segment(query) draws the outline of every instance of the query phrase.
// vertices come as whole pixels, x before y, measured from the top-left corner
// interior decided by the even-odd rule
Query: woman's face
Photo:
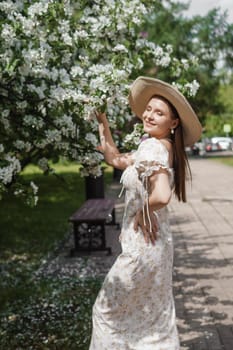
[[[175,128],[178,124],[178,119],[172,119],[172,112],[168,104],[162,99],[158,97],[152,97],[148,103],[144,112],[142,116],[143,121],[144,131],[150,135],[151,137],[155,137],[159,139],[165,138],[170,136],[171,129]]]

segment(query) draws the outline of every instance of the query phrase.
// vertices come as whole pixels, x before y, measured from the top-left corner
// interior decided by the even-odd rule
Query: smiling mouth
[[[154,126],[157,125],[149,122],[145,122],[145,126]]]

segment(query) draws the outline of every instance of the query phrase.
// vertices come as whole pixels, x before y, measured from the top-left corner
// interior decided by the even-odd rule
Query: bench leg
[[[113,208],[111,215],[112,218],[110,222],[106,222],[106,225],[112,225],[117,227],[117,229],[120,229],[120,224],[116,222],[115,208]]]
[[[89,253],[89,254],[94,251],[106,251],[109,255],[112,253],[110,247],[106,247],[105,224],[103,223],[88,223],[84,222],[78,224],[74,223],[74,242],[75,248],[71,251],[71,255],[73,255],[77,252],[82,252]]]

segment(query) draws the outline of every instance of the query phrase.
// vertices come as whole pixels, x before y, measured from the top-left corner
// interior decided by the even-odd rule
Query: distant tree
[[[233,25],[227,22],[227,13],[222,11],[218,8],[213,9],[204,16],[195,16],[190,19],[183,16],[183,12],[188,6],[182,3],[168,0],[160,3],[160,8],[149,17],[144,28],[144,32],[148,34],[148,39],[161,46],[171,44],[174,56],[181,62],[185,63],[185,59],[189,60],[193,57],[198,60],[198,64],[189,68],[189,72],[185,71],[185,76],[195,76],[200,85],[200,89],[192,102],[199,115],[204,123],[206,116],[222,113],[225,107],[219,92],[219,88],[224,81],[228,80],[232,73],[233,63],[233,55],[232,51],[233,43]],[[161,71],[158,67],[154,68],[148,61],[145,67],[152,73],[169,81],[170,79],[174,80],[174,76],[170,76],[170,73],[165,70]]]

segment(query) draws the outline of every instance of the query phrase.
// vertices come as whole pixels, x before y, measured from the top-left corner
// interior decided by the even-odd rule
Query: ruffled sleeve
[[[158,171],[162,168],[167,170],[169,173],[171,170],[169,167],[169,154],[165,146],[158,140],[154,138],[149,138],[141,143],[135,155],[135,166],[138,172],[140,179],[151,176],[154,171]]]

